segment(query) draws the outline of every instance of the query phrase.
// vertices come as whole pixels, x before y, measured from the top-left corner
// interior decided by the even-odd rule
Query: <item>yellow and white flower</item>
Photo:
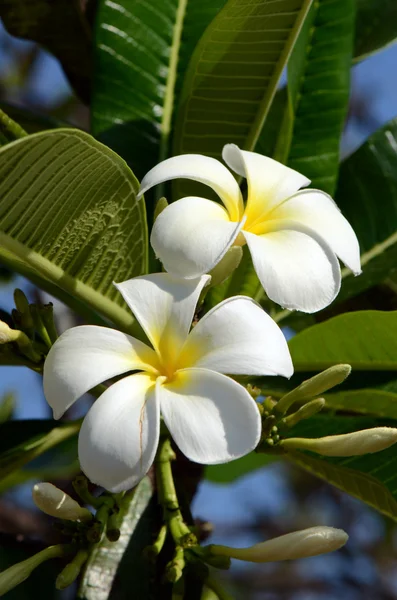
[[[51,348],[44,366],[44,392],[57,420],[82,395],[100,383],[116,376],[125,375],[106,390],[92,406],[83,422],[79,437],[79,457],[82,469],[90,480],[113,492],[125,490],[135,485],[149,469],[154,459],[159,440],[160,414],[179,448],[192,461],[207,464],[223,463],[239,457],[253,450],[260,439],[261,421],[257,405],[245,388],[224,373],[255,375],[292,375],[293,369],[288,347],[281,331],[271,318],[250,298],[242,296],[228,299],[215,307],[189,332],[200,292],[209,280],[208,276],[192,279],[179,279],[165,272],[135,278],[116,285],[147,335],[152,347],[128,335],[112,329],[95,326],[81,326],[66,331]]]
[[[358,241],[352,228],[329,195],[316,189],[300,190],[311,182],[306,177],[274,160],[256,153],[240,150],[236,145],[228,144],[223,148],[223,159],[234,172],[248,180],[248,194],[245,206],[240,189],[231,172],[220,161],[201,155],[182,155],[167,159],[148,172],[142,181],[140,195],[159,183],[176,178],[193,179],[209,186],[217,193],[224,205],[199,197],[185,197],[167,207],[156,219],[150,240],[154,250],[168,272],[186,278],[195,278],[210,271],[221,259],[232,245],[248,245],[256,272],[269,298],[286,308],[310,313],[318,311],[331,303],[340,290],[341,274],[337,256],[356,274],[360,274],[360,258]]]

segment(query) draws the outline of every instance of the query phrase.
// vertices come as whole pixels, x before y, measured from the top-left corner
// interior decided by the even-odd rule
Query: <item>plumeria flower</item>
[[[255,449],[260,437],[261,421],[258,407],[245,388],[224,374],[271,375],[292,376],[293,369],[288,347],[281,331],[271,318],[252,299],[243,296],[227,299],[207,313],[189,333],[199,295],[210,278],[206,275],[196,279],[180,279],[166,273],[159,273],[135,278],[116,285],[147,335],[152,347],[128,335],[112,329],[95,326],[81,326],[67,330],[51,348],[44,366],[44,392],[57,420],[82,395],[100,383],[117,376],[124,375],[98,398],[85,417],[80,431],[78,449],[81,468],[90,480],[113,492],[125,490],[135,485],[149,469],[154,459],[159,440],[160,414],[180,450],[192,461],[207,464],[226,463]]]
[[[358,241],[352,228],[329,195],[315,189],[299,190],[311,183],[306,177],[274,160],[253,152],[243,151],[232,143],[223,148],[223,159],[234,172],[247,179],[248,191],[245,205],[238,185],[232,173],[216,159],[200,155],[182,155],[167,159],[148,172],[142,181],[140,195],[159,183],[176,178],[192,179],[207,185],[217,193],[224,205],[199,197],[185,197],[167,207],[156,220],[151,234],[151,243],[156,254],[168,272],[186,278],[195,278],[210,271],[222,258],[232,245],[248,245],[256,272],[269,298],[286,308],[314,313],[330,304],[340,290],[341,274],[337,256],[356,274],[360,274],[360,258]]]

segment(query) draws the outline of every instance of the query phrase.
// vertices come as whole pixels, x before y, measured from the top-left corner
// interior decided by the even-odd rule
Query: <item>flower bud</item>
[[[0,573],[0,598],[9,591],[27,579],[35,569],[48,559],[64,556],[67,547],[62,545],[57,545],[55,546],[51,546],[29,558],[10,567]]]
[[[73,499],[67,494],[50,483],[40,483],[33,486],[32,493],[33,501],[40,510],[49,515],[60,519],[76,521],[76,520],[85,521],[92,519],[92,515],[89,510],[82,507]]]
[[[8,324],[2,321],[0,321],[0,344],[5,344],[7,343],[16,341],[19,332],[10,328]]]
[[[281,423],[287,427],[293,427],[302,420],[309,418],[317,413],[322,410],[325,404],[325,400],[322,398],[318,398],[307,403],[302,406],[299,410],[292,414],[284,418]]]
[[[222,284],[235,270],[239,265],[241,261],[243,254],[243,249],[239,246],[232,246],[226,253],[217,265],[211,270],[209,274],[211,275],[210,287],[213,287]]]
[[[280,446],[288,450],[308,450],[325,456],[340,457],[346,457],[378,452],[391,446],[397,442],[397,429],[389,427],[377,427],[373,428],[351,433],[312,439],[302,438],[291,438],[280,441]]]
[[[259,563],[287,560],[294,560],[323,554],[337,550],[343,546],[348,541],[348,535],[342,530],[324,526],[318,526],[287,534],[255,545],[247,548],[232,548],[225,546],[212,545],[210,547],[212,554],[228,556],[240,560]]]
[[[80,574],[81,569],[87,560],[88,556],[88,550],[80,550],[76,555],[72,561],[64,568],[58,576],[56,580],[56,589],[60,590],[64,589],[73,583]]]
[[[309,379],[303,382],[296,388],[281,398],[273,410],[274,414],[280,415],[285,414],[290,407],[297,401],[313,398],[322,394],[328,390],[343,382],[347,378],[351,371],[351,366],[347,364],[340,364],[329,368]]]
[[[168,202],[166,198],[164,197],[160,197],[155,206],[154,212],[154,216],[153,221],[155,221],[158,217],[168,206]]]

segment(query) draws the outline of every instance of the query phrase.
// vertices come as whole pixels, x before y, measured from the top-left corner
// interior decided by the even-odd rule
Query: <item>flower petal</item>
[[[167,271],[177,276],[185,278],[194,278],[210,271],[222,258],[236,238],[242,227],[241,223],[231,222],[224,208],[215,202],[201,198],[187,197],[175,202],[166,208],[155,221],[152,231],[151,238],[152,247]]]
[[[198,299],[203,288],[210,279],[207,275],[194,279],[182,279],[166,273],[157,273],[134,278],[116,285],[122,295],[143,328],[156,351],[163,356],[167,356],[170,362],[178,355],[182,346],[185,342],[191,325]]]
[[[254,375],[281,375],[289,377],[293,374],[293,367],[287,343],[281,330],[273,320],[259,305],[250,298],[242,296],[238,296],[227,299],[215,307],[201,319],[191,332],[182,353],[182,366],[187,367],[191,366],[210,369],[222,373]]]
[[[165,422],[178,447],[190,460],[204,464],[216,464],[231,461],[248,453],[255,448],[259,441],[261,430],[261,420],[257,405],[244,387],[222,374],[204,369],[186,369],[178,372],[174,381],[159,386],[161,410]]]
[[[285,308],[310,313],[318,311],[329,305],[339,292],[341,279],[339,263],[333,252],[321,238],[313,231],[298,224],[275,220],[272,224],[273,229],[264,234],[259,236],[249,233],[243,232],[250,250],[255,270],[269,298]]]
[[[286,219],[290,221],[299,222],[317,232],[327,243],[339,258],[357,275],[361,272],[359,244],[354,231],[348,221],[342,214],[336,204],[330,196],[319,190],[302,190],[275,208],[271,215],[271,219]]]
[[[185,154],[164,160],[149,171],[142,180],[138,197],[157,184],[177,178],[185,178],[194,180],[209,186],[214,190],[221,199],[229,212],[232,219],[237,219],[242,215],[244,210],[242,196],[238,185],[235,179],[228,169],[219,161],[213,158],[197,154]]]
[[[253,152],[240,150],[235,144],[226,144],[223,149],[222,157],[228,166],[241,176],[246,177],[248,184],[248,195],[246,213],[249,223],[265,216],[268,211],[293,194],[302,187],[309,185],[310,180],[296,171],[270,158]]]
[[[159,403],[156,397],[154,379],[145,374],[136,374],[122,379],[107,389],[93,405],[85,417],[79,434],[78,451],[81,468],[87,477],[94,483],[101,486],[114,493],[126,490],[136,485],[148,471],[154,459],[158,445],[160,420]]]
[[[52,347],[45,361],[43,383],[46,400],[53,410],[55,420],[59,419],[70,406],[80,397],[92,388],[110,378],[124,373],[131,370],[153,370],[152,364],[158,359],[152,349],[142,342],[128,335],[109,328],[88,325],[69,329],[62,334]]]

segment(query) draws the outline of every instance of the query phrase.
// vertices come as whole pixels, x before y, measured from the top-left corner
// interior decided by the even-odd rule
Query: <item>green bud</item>
[[[1,400],[0,407],[0,424],[5,422],[11,419],[14,411],[15,405],[15,398],[13,394],[8,392],[3,395]]]
[[[33,486],[32,497],[37,507],[43,512],[49,515],[63,520],[80,521],[88,521],[92,519],[92,514],[87,509],[82,507],[73,499],[67,494],[50,483],[40,483]]]
[[[306,529],[287,534],[252,546],[247,548],[235,548],[224,546],[212,545],[208,547],[213,554],[226,556],[232,558],[245,561],[259,563],[299,559],[323,554],[337,550],[347,542],[349,536],[342,530],[330,527],[320,526]]]
[[[58,576],[56,580],[55,587],[59,590],[63,590],[74,582],[79,575],[82,568],[86,561],[88,557],[88,550],[83,549],[78,552],[74,558],[61,572]]]
[[[52,558],[62,557],[63,556],[70,551],[70,546],[62,545],[54,545],[56,546],[51,546],[29,558],[12,566],[0,573],[0,596],[2,596],[28,578],[34,570],[44,562]]]
[[[155,206],[154,213],[154,221],[156,221],[156,220],[163,210],[168,207],[168,202],[166,198],[165,197],[161,197],[157,202]]]
[[[307,419],[321,411],[325,404],[325,400],[323,398],[319,398],[309,402],[301,407],[298,411],[284,418],[281,422],[284,425],[289,428],[294,426],[302,420]]]
[[[32,345],[31,341],[25,333],[19,330],[13,329],[10,328],[6,322],[0,321],[0,345],[10,343],[16,343],[20,352],[29,359],[35,362],[40,362],[41,358],[40,354],[36,352]]]
[[[397,429],[389,427],[375,427],[377,428],[368,429],[351,433],[312,439],[302,438],[291,438],[280,441],[280,445],[286,450],[308,450],[325,456],[342,457],[357,456],[381,451],[391,446],[397,442]]]
[[[165,571],[165,579],[170,582],[174,583],[178,581],[182,577],[185,564],[184,551],[182,547],[177,547],[172,561],[167,564]]]
[[[351,371],[351,366],[347,364],[340,364],[332,367],[303,382],[296,388],[280,399],[273,409],[273,413],[280,416],[285,414],[288,410],[295,402],[316,397],[322,394],[328,390],[343,382],[347,378]]]
[[[29,313],[29,302],[26,296],[22,290],[17,288],[14,292],[14,299],[15,305],[18,311],[22,314]]]

